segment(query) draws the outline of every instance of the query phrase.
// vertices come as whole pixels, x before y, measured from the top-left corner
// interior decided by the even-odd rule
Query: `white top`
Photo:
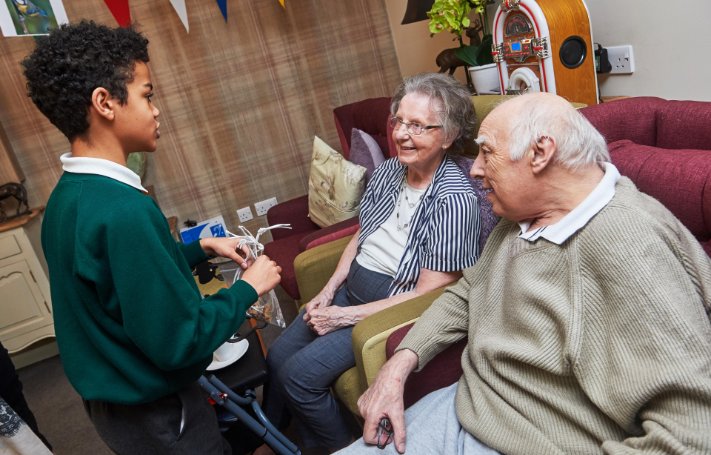
[[[614,196],[616,184],[620,177],[620,173],[612,163],[603,163],[605,172],[604,176],[594,189],[582,202],[563,218],[554,224],[542,227],[532,232],[527,232],[531,223],[527,221],[519,224],[521,231],[519,237],[532,242],[542,237],[556,244],[560,245],[576,232],[587,224]]]
[[[410,225],[419,206],[422,197],[427,189],[417,189],[405,184],[401,190],[395,208],[385,222],[363,241],[356,259],[361,266],[370,270],[391,276],[395,276],[404,253],[410,229]]]
[[[142,186],[140,177],[127,167],[105,159],[89,157],[74,157],[69,153],[65,153],[59,158],[63,165],[63,170],[67,172],[82,174],[94,174],[104,176],[113,179],[147,193],[147,190]]]

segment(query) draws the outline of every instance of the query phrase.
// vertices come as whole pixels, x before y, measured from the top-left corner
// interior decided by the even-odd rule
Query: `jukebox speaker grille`
[[[561,61],[566,68],[575,68],[581,65],[585,60],[587,53],[586,43],[580,36],[571,36],[565,39],[560,48],[559,54]]]

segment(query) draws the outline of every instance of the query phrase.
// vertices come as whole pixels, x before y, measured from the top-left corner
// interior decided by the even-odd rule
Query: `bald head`
[[[482,122],[482,131],[497,131],[497,134],[504,134],[511,160],[518,160],[542,137],[554,138],[556,145],[555,162],[571,169],[578,168],[610,160],[605,141],[598,131],[565,99],[554,94],[544,92],[526,94],[514,97],[500,104]],[[496,141],[497,138],[480,137],[476,139],[479,144],[488,141]]]

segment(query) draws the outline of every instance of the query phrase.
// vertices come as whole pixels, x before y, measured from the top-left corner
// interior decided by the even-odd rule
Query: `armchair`
[[[711,131],[706,127],[711,121],[711,102],[673,101],[650,97],[624,99],[583,108],[581,111],[604,136],[611,152],[612,162],[643,191],[658,199],[674,213],[697,238],[706,252],[711,257],[711,190]],[[418,317],[441,293],[441,289],[378,313],[358,323],[353,333],[353,346],[356,356],[356,367],[340,377],[334,387],[336,393],[351,411],[357,414],[356,400],[372,382],[381,366],[392,354]],[[409,406],[427,393],[455,382],[461,375],[461,357],[466,339],[442,352],[419,372],[411,374],[405,388],[405,405]],[[297,259],[297,274],[300,286],[307,281],[304,272],[312,279],[315,275],[300,268],[308,263],[308,255],[338,246],[329,244],[322,250],[308,251]]]
[[[358,323],[355,327],[352,335],[356,366],[343,373],[333,386],[334,392],[350,411],[359,416],[356,401],[375,378],[380,367],[386,361],[385,352],[385,344],[390,334],[399,328],[413,323],[419,316],[445,288],[440,288],[415,299],[386,309]],[[310,300],[323,288],[335,269],[341,254],[352,237],[349,236],[314,247],[296,256],[294,265],[298,285],[304,301]]]

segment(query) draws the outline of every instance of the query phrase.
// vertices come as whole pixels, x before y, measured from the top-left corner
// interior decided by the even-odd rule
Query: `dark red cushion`
[[[268,225],[272,225],[285,223],[291,225],[291,229],[275,229],[270,232],[273,239],[276,240],[292,236],[299,233],[303,236],[320,229],[308,216],[308,195],[305,195],[279,203],[268,210],[266,216]]]
[[[282,268],[280,285],[289,296],[296,300],[300,298],[300,295],[296,280],[294,268],[294,258],[300,253],[299,242],[304,233],[297,233],[297,234],[277,240],[265,244],[264,253],[277,263]]]
[[[711,240],[709,240],[705,242],[702,241],[701,244],[704,250],[707,254],[707,255],[711,256]]]
[[[604,136],[607,143],[623,139],[629,139],[639,144],[656,145],[657,136],[656,127],[656,112],[667,100],[655,97],[635,97],[622,99],[590,106],[580,109],[580,111],[598,130]]]
[[[657,112],[657,131],[656,146],[671,149],[698,149],[711,150],[711,103],[707,102],[683,101],[670,101],[664,102]]]
[[[354,217],[321,229],[305,236],[300,241],[300,251],[304,251],[307,249],[354,234],[359,228],[359,217]]]
[[[711,236],[711,150],[673,150],[636,144],[628,140],[621,140],[608,145],[612,160],[622,174],[632,179],[639,189],[660,201],[702,242],[708,241]]]
[[[428,393],[450,385],[459,380],[462,374],[461,361],[462,354],[468,340],[465,338],[447,348],[430,361],[421,371],[410,374],[405,385],[404,400],[406,409]],[[413,324],[409,324],[394,331],[388,338],[386,342],[386,357],[390,358]]]
[[[338,107],[333,110],[334,116],[334,120],[341,144],[342,153],[348,160],[350,153],[351,129],[357,128],[367,133],[374,138],[379,145],[385,157],[389,157],[387,152],[390,148],[388,136],[388,120],[390,109],[390,98],[386,97],[371,98],[348,104]]]

